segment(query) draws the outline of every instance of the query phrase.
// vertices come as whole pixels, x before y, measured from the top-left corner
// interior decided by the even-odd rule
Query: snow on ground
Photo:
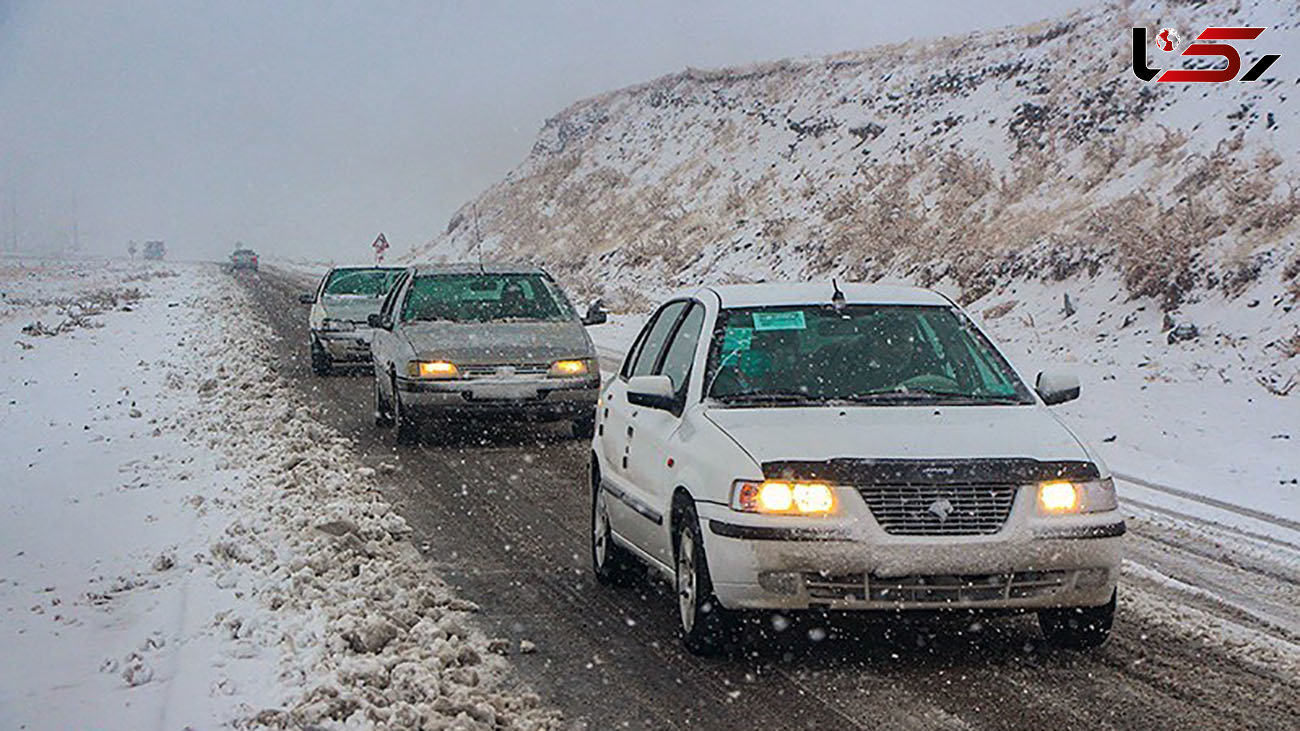
[[[1121,475],[1121,495],[1300,544],[1300,404],[1300,385],[1279,396],[1286,383],[1300,383],[1300,354],[1289,353],[1283,344],[1300,333],[1300,304],[1268,293],[1282,290],[1276,283],[1263,282],[1235,299],[1210,294],[1170,315],[1171,322],[1198,326],[1196,339],[1171,343],[1162,312],[1149,301],[1129,300],[1116,280],[1103,276],[1062,284],[1020,282],[986,296],[968,307],[1026,378],[1048,368],[1076,372],[1083,383],[1082,398],[1056,408],[1066,422]],[[1152,483],[1282,518],[1293,527],[1276,526],[1146,487],[1141,483]],[[1063,298],[1068,294],[1075,314],[1065,315]]]
[[[278,376],[267,345],[269,331],[252,316],[244,291],[215,267],[44,262],[34,277],[29,264],[4,263],[0,361],[0,471],[11,477],[0,491],[0,629],[8,661],[0,665],[0,728],[210,728],[215,726],[453,728],[527,728],[557,726],[559,716],[508,683],[507,643],[490,640],[474,627],[474,605],[455,598],[406,541],[407,525],[379,495],[376,471],[355,462],[346,439],[318,423]],[[71,311],[75,326],[22,331],[39,317],[46,324],[64,322]]]

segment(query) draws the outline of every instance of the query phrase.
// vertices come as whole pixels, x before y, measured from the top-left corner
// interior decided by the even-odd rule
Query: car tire
[[[332,361],[329,355],[324,348],[314,336],[310,341],[311,355],[311,365],[313,373],[318,376],[324,376],[329,375],[332,370]]]
[[[402,405],[401,397],[394,380],[393,384],[392,417],[396,427],[395,440],[398,445],[406,445],[415,444],[419,438],[419,423]]]
[[[571,427],[573,437],[577,439],[591,439],[595,433],[595,422],[596,420],[594,411],[572,420]]]
[[[714,594],[701,531],[694,507],[688,505],[681,509],[675,522],[677,537],[675,549],[675,586],[677,598],[679,626],[685,647],[694,655],[707,656],[719,654],[734,632],[735,621],[732,612],[722,607]]]
[[[394,424],[393,418],[390,407],[383,396],[379,378],[374,378],[374,420],[376,427],[383,428],[391,428]]]
[[[1107,604],[1096,607],[1062,608],[1042,610],[1038,612],[1039,625],[1049,643],[1059,646],[1076,649],[1086,649],[1100,646],[1107,641],[1112,628],[1116,605],[1117,595],[1115,591]]]
[[[599,468],[593,457],[590,473],[590,479],[592,496],[591,523],[591,555],[593,572],[599,584],[610,586],[627,586],[635,581],[638,565],[634,556],[623,547],[613,541],[607,507],[608,494],[602,490]]]

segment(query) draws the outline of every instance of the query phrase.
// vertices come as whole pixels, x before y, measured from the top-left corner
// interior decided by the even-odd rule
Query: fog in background
[[[1087,4],[1079,0],[1008,0],[1004,2],[826,2],[761,0],[622,2],[271,2],[156,0],[127,3],[0,0],[0,249],[17,237],[23,250],[67,248],[76,241],[88,253],[124,255],[127,240],[163,238],[176,258],[220,258],[240,239],[264,254],[325,259],[369,259],[369,244],[382,229],[398,252],[434,237],[455,209],[523,160],[542,121],[580,98],[690,67],[704,68],[870,47],[875,44],[1032,22]]]

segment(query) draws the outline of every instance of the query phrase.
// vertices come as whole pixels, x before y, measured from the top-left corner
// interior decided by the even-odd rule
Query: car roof
[[[329,271],[347,271],[351,270],[364,271],[376,270],[389,271],[404,271],[408,267],[399,266],[365,265],[359,264],[357,265],[340,265],[331,267]]]
[[[495,274],[545,274],[544,270],[536,266],[522,263],[500,262],[486,262],[482,264],[476,263],[446,263],[414,265],[416,276],[444,274],[476,274],[480,273]]]
[[[830,281],[818,282],[742,284],[708,286],[697,291],[708,291],[717,295],[723,308],[774,306],[804,304],[824,304],[830,302],[835,290]],[[924,288],[897,285],[886,285],[855,283],[840,283],[839,288],[844,294],[846,302],[852,304],[873,304],[951,306],[952,302],[940,293]]]

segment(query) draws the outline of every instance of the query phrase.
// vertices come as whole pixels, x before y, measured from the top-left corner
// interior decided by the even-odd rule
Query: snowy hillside
[[[1300,6],[1285,0],[1246,0],[1230,3],[1123,3],[1103,5],[1032,26],[719,71],[690,70],[576,103],[546,123],[525,162],[457,213],[442,234],[408,256],[413,260],[473,259],[480,234],[485,258],[523,258],[544,264],[580,295],[600,295],[623,312],[644,313],[665,291],[702,282],[825,278],[901,280],[936,287],[970,306],[1028,378],[1041,367],[1063,365],[1081,374],[1086,396],[1062,411],[1121,471],[1222,500],[1300,519],[1300,465],[1295,403],[1300,396],[1300,169],[1300,27]],[[1238,43],[1245,69],[1266,52],[1282,56],[1258,83],[1144,84],[1131,73],[1131,28],[1143,25],[1152,39],[1165,26],[1190,39],[1208,25],[1269,27],[1257,41]],[[1147,63],[1165,69],[1181,63],[1151,44]],[[1149,498],[1130,485],[1126,498]],[[1176,324],[1189,340],[1169,338]]]
[[[446,229],[411,258],[458,259],[471,256],[480,231],[486,256],[537,259],[584,291],[603,289],[626,306],[643,304],[630,288],[734,279],[895,278],[948,286],[968,302],[1013,277],[1059,279],[1111,269],[1122,274],[1125,290],[1170,311],[1212,289],[1233,296],[1257,278],[1274,278],[1294,299],[1300,267],[1296,157],[1299,147],[1296,4],[1278,0],[1218,4],[1111,3],[1034,26],[881,47],[828,57],[713,71],[690,70],[576,103],[546,123],[526,161],[453,217]],[[1131,27],[1175,27],[1187,39],[1209,24],[1269,26],[1259,40],[1239,43],[1245,69],[1266,52],[1283,56],[1258,83],[1180,84],[1141,83],[1130,71]],[[1147,55],[1156,68],[1181,63],[1152,45]]]

